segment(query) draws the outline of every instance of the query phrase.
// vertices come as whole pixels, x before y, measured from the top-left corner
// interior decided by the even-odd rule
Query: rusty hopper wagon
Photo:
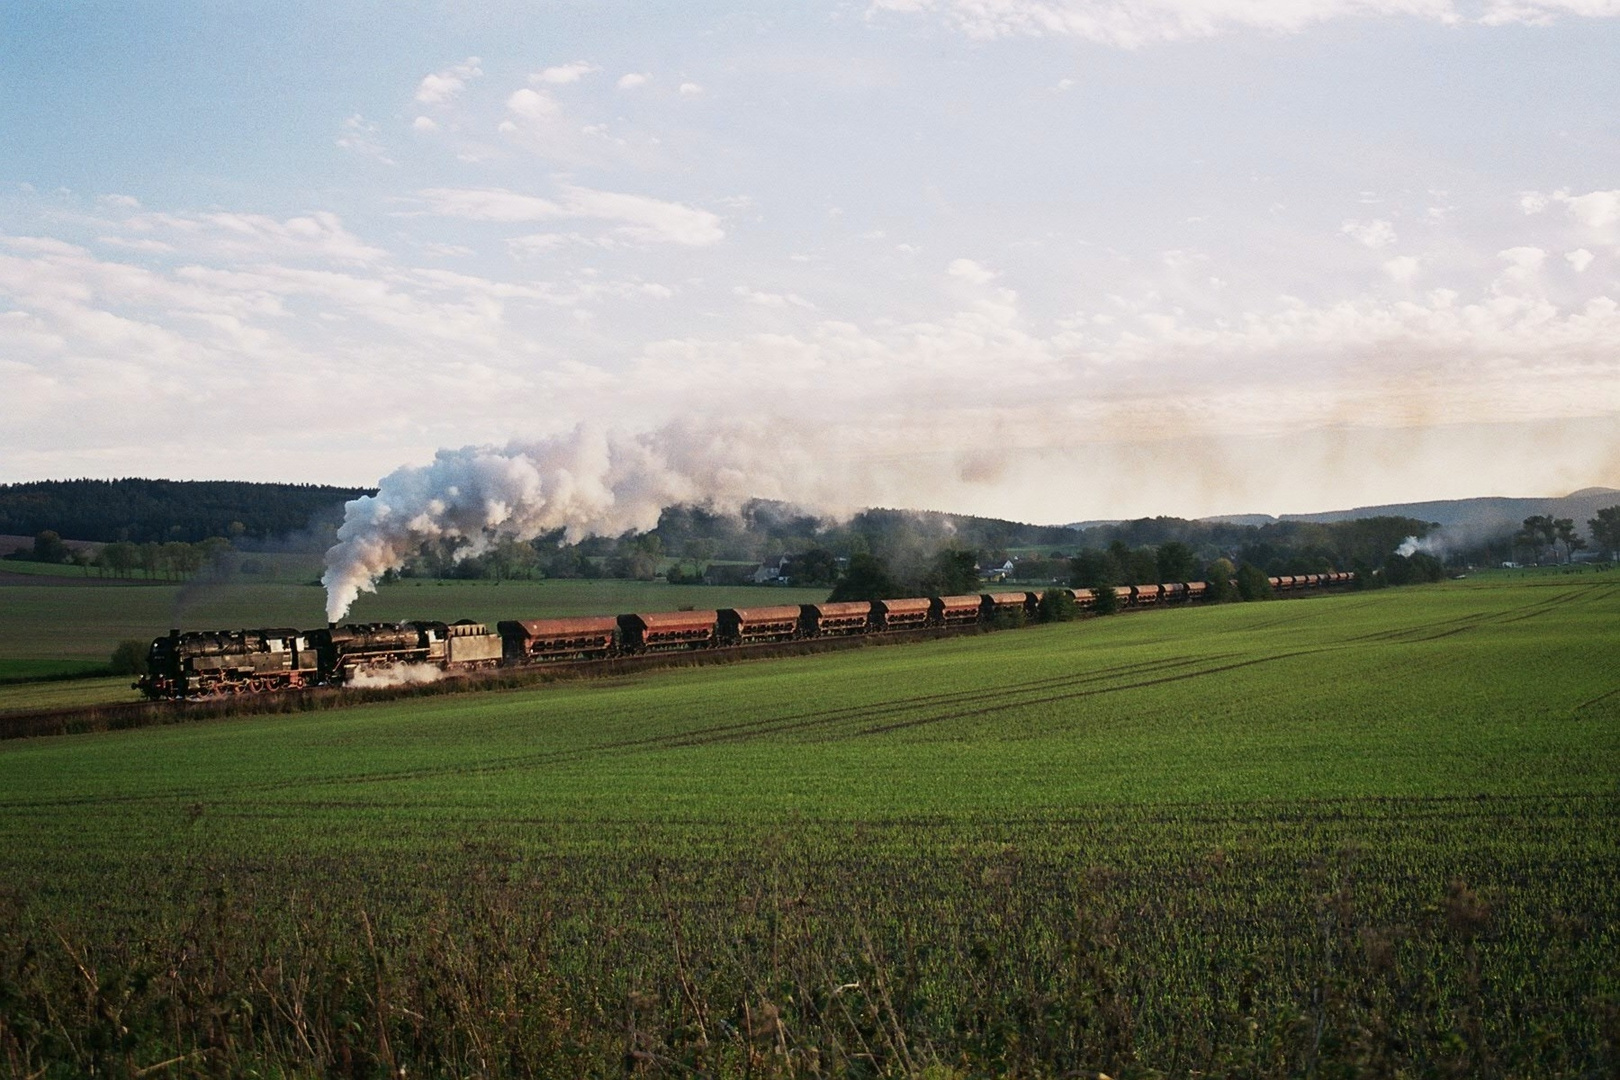
[[[873,604],[869,601],[854,601],[801,605],[802,621],[806,636],[841,636],[867,633],[870,628]]]
[[[982,600],[978,594],[936,597],[932,599],[930,617],[929,621],[938,626],[957,627],[974,624],[979,621]]]
[[[717,642],[717,613],[713,611],[686,611],[665,613],[637,613],[618,616],[622,650],[631,653],[706,648]]]
[[[737,645],[789,641],[802,635],[802,613],[800,605],[773,606],[738,609],[724,609],[717,612],[719,639],[722,645]]]
[[[616,616],[501,621],[498,625],[505,658],[512,662],[569,660],[601,658],[615,654],[619,650],[620,632],[619,622]]]
[[[873,600],[872,607],[875,630],[886,631],[923,628],[929,624],[933,603],[931,599],[923,598],[908,599]]]
[[[1033,592],[998,592],[981,595],[983,617],[987,619],[1001,618],[1013,620],[1035,618],[1039,611],[1039,595]]]

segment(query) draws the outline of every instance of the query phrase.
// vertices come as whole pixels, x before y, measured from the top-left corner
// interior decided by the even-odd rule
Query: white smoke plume
[[[1408,536],[1396,548],[1396,554],[1408,558],[1420,552],[1443,560],[1458,541],[1458,537],[1448,536],[1446,530],[1439,530],[1424,537]]]
[[[346,683],[348,687],[369,689],[421,684],[436,682],[445,675],[442,669],[430,664],[411,664],[401,663],[382,667],[358,669]]]
[[[615,535],[654,528],[664,507],[680,504],[705,505],[721,511],[736,511],[749,497],[781,497],[784,477],[807,474],[783,440],[738,428],[704,430],[673,425],[653,433],[625,436],[582,427],[568,435],[539,441],[443,450],[427,465],[402,467],[382,480],[377,494],[348,502],[336,544],[326,552],[327,619],[342,619],[361,592],[373,591],[383,573],[401,567],[426,541],[461,541],[458,558],[480,555],[501,539],[524,541],[563,528],[570,543],[591,535]]]

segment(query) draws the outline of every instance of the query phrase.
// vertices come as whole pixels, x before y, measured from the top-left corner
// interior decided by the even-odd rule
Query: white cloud
[[[414,98],[421,103],[433,105],[447,103],[463,91],[469,81],[483,74],[478,57],[470,57],[461,63],[428,75],[422,79]]]
[[[564,216],[562,208],[555,201],[499,189],[431,188],[417,193],[428,202],[432,212],[442,216],[493,222],[532,222]]]
[[[699,95],[703,92],[703,88],[698,84],[694,82],[684,82],[679,85],[678,92],[683,96],[695,96]]]
[[[1529,246],[1519,246],[1498,252],[1498,258],[1509,264],[1493,285],[1499,291],[1527,287],[1537,276],[1545,263],[1547,252],[1540,248]]]
[[[621,90],[630,90],[638,88],[648,83],[651,75],[644,73],[628,73],[617,79],[616,86]]]
[[[577,187],[565,187],[563,191],[565,205],[573,215],[622,223],[617,232],[632,239],[653,242],[668,242],[691,246],[714,244],[725,237],[718,216],[710,212],[676,203],[635,195],[599,191]]]
[[[121,210],[139,209],[141,205],[138,199],[132,196],[120,194],[111,194],[101,197],[100,201],[106,205]]]
[[[1520,246],[1498,252],[1498,257],[1507,262],[1514,267],[1529,272],[1538,271],[1544,263],[1546,256],[1546,252],[1539,248],[1527,246]]]
[[[520,258],[550,251],[565,244],[571,239],[567,236],[559,233],[537,233],[512,238],[506,241],[508,249],[514,256]]]
[[[563,186],[556,201],[499,189],[426,189],[419,193],[434,213],[444,216],[496,222],[532,222],[565,218],[593,219],[615,224],[612,234],[624,241],[702,246],[715,243],[725,236],[717,215],[701,209],[644,196],[602,191],[574,186]]]
[[[793,306],[813,310],[815,305],[797,294],[791,293],[776,293],[757,290],[744,286],[734,286],[733,293],[753,304],[767,307],[782,308]]]
[[[527,88],[523,88],[515,92],[507,99],[506,106],[513,113],[528,120],[546,122],[558,118],[562,112],[560,106],[550,95]]]
[[[1526,215],[1540,214],[1549,205],[1550,199],[1548,195],[1535,191],[1527,191],[1520,194],[1518,201],[1520,207]]]
[[[1252,30],[1274,33],[1297,32],[1314,25],[1342,18],[1421,18],[1445,24],[1473,21],[1487,25],[1549,22],[1561,15],[1595,18],[1620,16],[1620,4],[1612,0],[1484,0],[1483,6],[1462,6],[1451,0],[1155,0],[871,0],[868,17],[886,13],[937,18],[964,35],[978,39],[1026,36],[1071,37],[1124,48],[1137,48],[1159,42],[1206,38],[1225,33]]]
[[[576,82],[586,75],[600,71],[599,67],[583,60],[579,60],[565,65],[549,67],[530,76],[531,83],[559,85]]]
[[[976,284],[985,284],[994,280],[998,275],[975,261],[967,258],[957,258],[948,265],[947,271],[950,276]]]
[[[361,114],[353,114],[345,122],[342,132],[335,141],[338,147],[360,156],[370,158],[386,165],[396,164],[377,137],[379,128],[375,123],[367,120]]]
[[[431,133],[439,129],[438,123],[430,117],[419,115],[414,120],[412,124],[413,130],[422,133]]]
[[[1596,257],[1591,252],[1583,248],[1567,252],[1564,257],[1577,273],[1583,273]]]
[[[120,224],[137,239],[156,238],[178,250],[193,254],[238,259],[284,258],[313,258],[348,263],[371,263],[387,254],[350,233],[336,214],[321,211],[280,221],[265,215],[231,212],[192,214],[143,213],[131,216]]]
[[[1568,212],[1580,222],[1592,229],[1605,229],[1620,222],[1620,189],[1603,191],[1594,191],[1584,195],[1570,196],[1560,191],[1555,197],[1567,206]]]
[[[1383,270],[1392,280],[1400,284],[1409,284],[1416,275],[1420,266],[1419,260],[1411,256],[1398,256],[1386,261],[1383,265]]]
[[[1341,227],[1341,233],[1370,248],[1385,247],[1397,241],[1397,235],[1391,222],[1380,218],[1365,222],[1350,220],[1344,221]]]

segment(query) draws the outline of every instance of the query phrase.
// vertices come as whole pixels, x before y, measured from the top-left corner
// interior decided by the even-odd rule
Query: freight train
[[[500,621],[494,631],[473,621],[347,624],[306,631],[282,628],[170,633],[153,641],[148,656],[148,673],[133,685],[150,699],[192,699],[352,684],[365,675],[404,667],[456,672],[515,665],[580,662],[662,652],[745,647],[812,639],[990,625],[1020,625],[1037,617],[1041,596],[1034,592],[1008,591],[962,595],[585,617]],[[1118,608],[1140,608],[1197,602],[1210,593],[1207,581],[1116,587]],[[1269,578],[1273,591],[1283,592],[1351,585],[1354,574],[1341,572]],[[1095,610],[1099,599],[1095,589],[1062,589],[1081,611]]]

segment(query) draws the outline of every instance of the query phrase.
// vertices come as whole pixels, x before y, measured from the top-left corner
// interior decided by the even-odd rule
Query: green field
[[[1595,1075],[1620,1065],[1620,668],[1620,575],[1495,578],[1304,600],[1146,613],[950,640],[272,717],[0,744],[0,1057],[65,1076],[165,1062],[168,1075],[312,1073],[479,1075],[1087,1075]],[[565,602],[561,590],[506,584],[392,589],[380,599],[402,615],[422,592],[477,618],[513,594]],[[570,584],[569,600],[589,604],[592,586]]]

